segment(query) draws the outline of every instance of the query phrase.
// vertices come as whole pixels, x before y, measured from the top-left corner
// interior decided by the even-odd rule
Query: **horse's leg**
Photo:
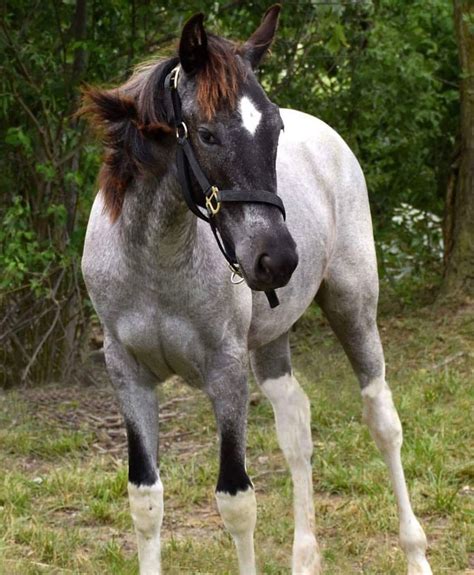
[[[313,448],[310,424],[310,405],[307,397],[292,374],[288,334],[285,334],[273,342],[251,353],[252,368],[259,385],[272,404],[275,416],[278,441],[288,463],[293,481],[295,526],[292,563],[292,574],[316,575],[320,573],[320,554],[315,536],[311,457]]]
[[[376,322],[376,313],[378,289],[376,276],[373,282],[364,282],[364,286],[356,286],[353,278],[348,281],[336,281],[329,276],[320,289],[317,298],[331,325],[342,344],[358,378],[362,389],[363,417],[368,426],[372,436],[387,465],[398,506],[400,525],[400,543],[408,560],[408,575],[431,575],[431,569],[425,555],[427,544],[426,536],[412,510],[401,461],[402,429],[398,414],[393,403],[391,392],[385,380],[385,367],[383,351]]]
[[[239,570],[241,575],[256,575],[253,535],[256,523],[257,506],[253,486],[247,474],[245,464],[246,436],[246,426],[248,395],[247,374],[240,368],[233,369],[232,366],[223,366],[220,377],[209,381],[206,390],[212,402],[216,418],[220,441],[220,466],[216,492],[216,499],[219,512],[226,528],[232,536],[238,554]]]
[[[127,352],[118,342],[106,337],[104,346],[108,372],[118,395],[127,430],[129,461],[129,477],[128,490],[130,507],[137,537],[140,575],[159,575],[161,571],[160,566],[160,532],[163,515],[163,489],[157,466],[158,434],[158,408],[155,387],[156,379]]]

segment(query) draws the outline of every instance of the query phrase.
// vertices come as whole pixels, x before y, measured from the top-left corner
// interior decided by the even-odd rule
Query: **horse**
[[[274,411],[278,439],[292,476],[294,505],[293,574],[319,575],[322,565],[315,529],[311,459],[310,402],[292,373],[288,332],[315,298],[351,362],[361,388],[363,416],[386,463],[398,506],[401,546],[406,556],[409,575],[432,574],[426,555],[427,539],[412,509],[401,460],[402,428],[385,375],[384,356],[376,322],[378,276],[366,182],[358,162],[342,138],[321,120],[296,110],[281,109],[269,100],[254,73],[272,44],[278,24],[280,5],[269,7],[257,29],[246,42],[236,43],[205,31],[203,14],[196,14],[183,25],[176,55],[144,64],[118,89],[85,88],[82,111],[100,132],[106,150],[85,239],[82,270],[88,292],[103,327],[106,367],[122,408],[128,439],[128,497],[137,540],[140,575],[160,574],[160,534],[164,509],[158,457],[159,406],[155,387],[175,373],[208,395],[214,411],[219,439],[220,464],[215,495],[218,511],[235,544],[241,575],[256,574],[253,537],[257,514],[255,491],[245,464],[249,366]]]

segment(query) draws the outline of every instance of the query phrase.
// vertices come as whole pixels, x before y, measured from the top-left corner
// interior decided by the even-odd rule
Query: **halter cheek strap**
[[[209,223],[219,247],[234,274],[243,277],[233,250],[218,233],[215,221],[215,216],[220,210],[222,203],[231,202],[262,203],[276,206],[280,210],[285,220],[286,214],[282,200],[274,193],[263,190],[256,190],[252,192],[237,189],[221,190],[216,186],[211,184],[199,165],[188,137],[188,129],[182,117],[181,101],[177,89],[180,67],[178,64],[165,79],[165,88],[170,91],[173,106],[177,143],[177,154],[176,159],[179,179],[184,199],[190,210],[199,218]],[[279,300],[274,289],[265,291],[270,307],[273,308],[279,305]],[[192,188],[191,173],[198,184],[202,194],[198,201],[193,198]]]

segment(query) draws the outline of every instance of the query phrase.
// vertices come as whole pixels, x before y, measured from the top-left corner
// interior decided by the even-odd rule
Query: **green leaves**
[[[43,176],[46,182],[51,182],[54,180],[56,173],[54,166],[50,163],[47,162],[43,163],[37,162],[35,165],[35,169],[37,173]]]
[[[15,196],[9,208],[5,210],[0,228],[0,268],[3,272],[0,276],[0,291],[11,292],[23,287],[27,284],[34,290],[36,296],[47,291],[43,280],[47,278],[49,265],[54,262],[60,264],[61,256],[55,251],[53,243],[40,241],[37,234],[31,226],[32,216],[29,206],[24,202],[20,196]],[[64,213],[64,206],[50,206],[51,213],[55,216],[59,213]]]
[[[327,49],[333,54],[337,54],[342,47],[348,48],[349,46],[348,42],[345,35],[343,26],[339,23],[336,23],[333,28],[332,35],[326,45]]]
[[[266,62],[263,77],[272,96],[280,105],[303,110],[319,117],[331,125],[345,138],[360,160],[365,173],[377,223],[386,224],[394,208],[403,202],[441,214],[445,176],[448,169],[458,122],[458,68],[451,7],[443,0],[433,0],[428,11],[423,3],[390,0],[382,3],[371,2],[322,4],[317,2],[303,2],[282,13],[282,21],[272,58]]]
[[[31,155],[32,151],[32,146],[31,139],[29,135],[24,128],[20,127],[12,127],[8,129],[5,138],[5,143],[10,145],[16,147],[22,148],[27,155]]]

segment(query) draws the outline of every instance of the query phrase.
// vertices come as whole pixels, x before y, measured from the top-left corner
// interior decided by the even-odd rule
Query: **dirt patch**
[[[50,385],[40,388],[25,389],[21,393],[21,398],[25,403],[27,411],[37,420],[49,426],[75,431],[90,432],[95,438],[90,447],[96,452],[122,459],[127,458],[127,446],[124,422],[114,390],[104,374],[96,380],[97,384],[87,386],[73,385],[66,387],[58,385]],[[166,422],[184,417],[192,408],[194,397],[191,392],[185,393],[180,385],[180,394],[160,402],[160,426],[163,431],[160,435],[160,442],[163,447],[171,448],[179,453],[185,453],[196,448],[196,443],[192,437],[192,432],[184,430],[169,431]],[[162,388],[159,396],[167,395]]]
[[[122,458],[126,455],[126,441],[125,430],[117,402],[112,389],[109,385],[105,384],[100,387],[84,387],[76,385],[68,387],[48,386],[38,389],[27,389],[22,394],[22,399],[26,402],[27,408],[36,419],[47,425],[73,431],[90,432],[96,436],[90,448],[99,453],[107,453]]]

